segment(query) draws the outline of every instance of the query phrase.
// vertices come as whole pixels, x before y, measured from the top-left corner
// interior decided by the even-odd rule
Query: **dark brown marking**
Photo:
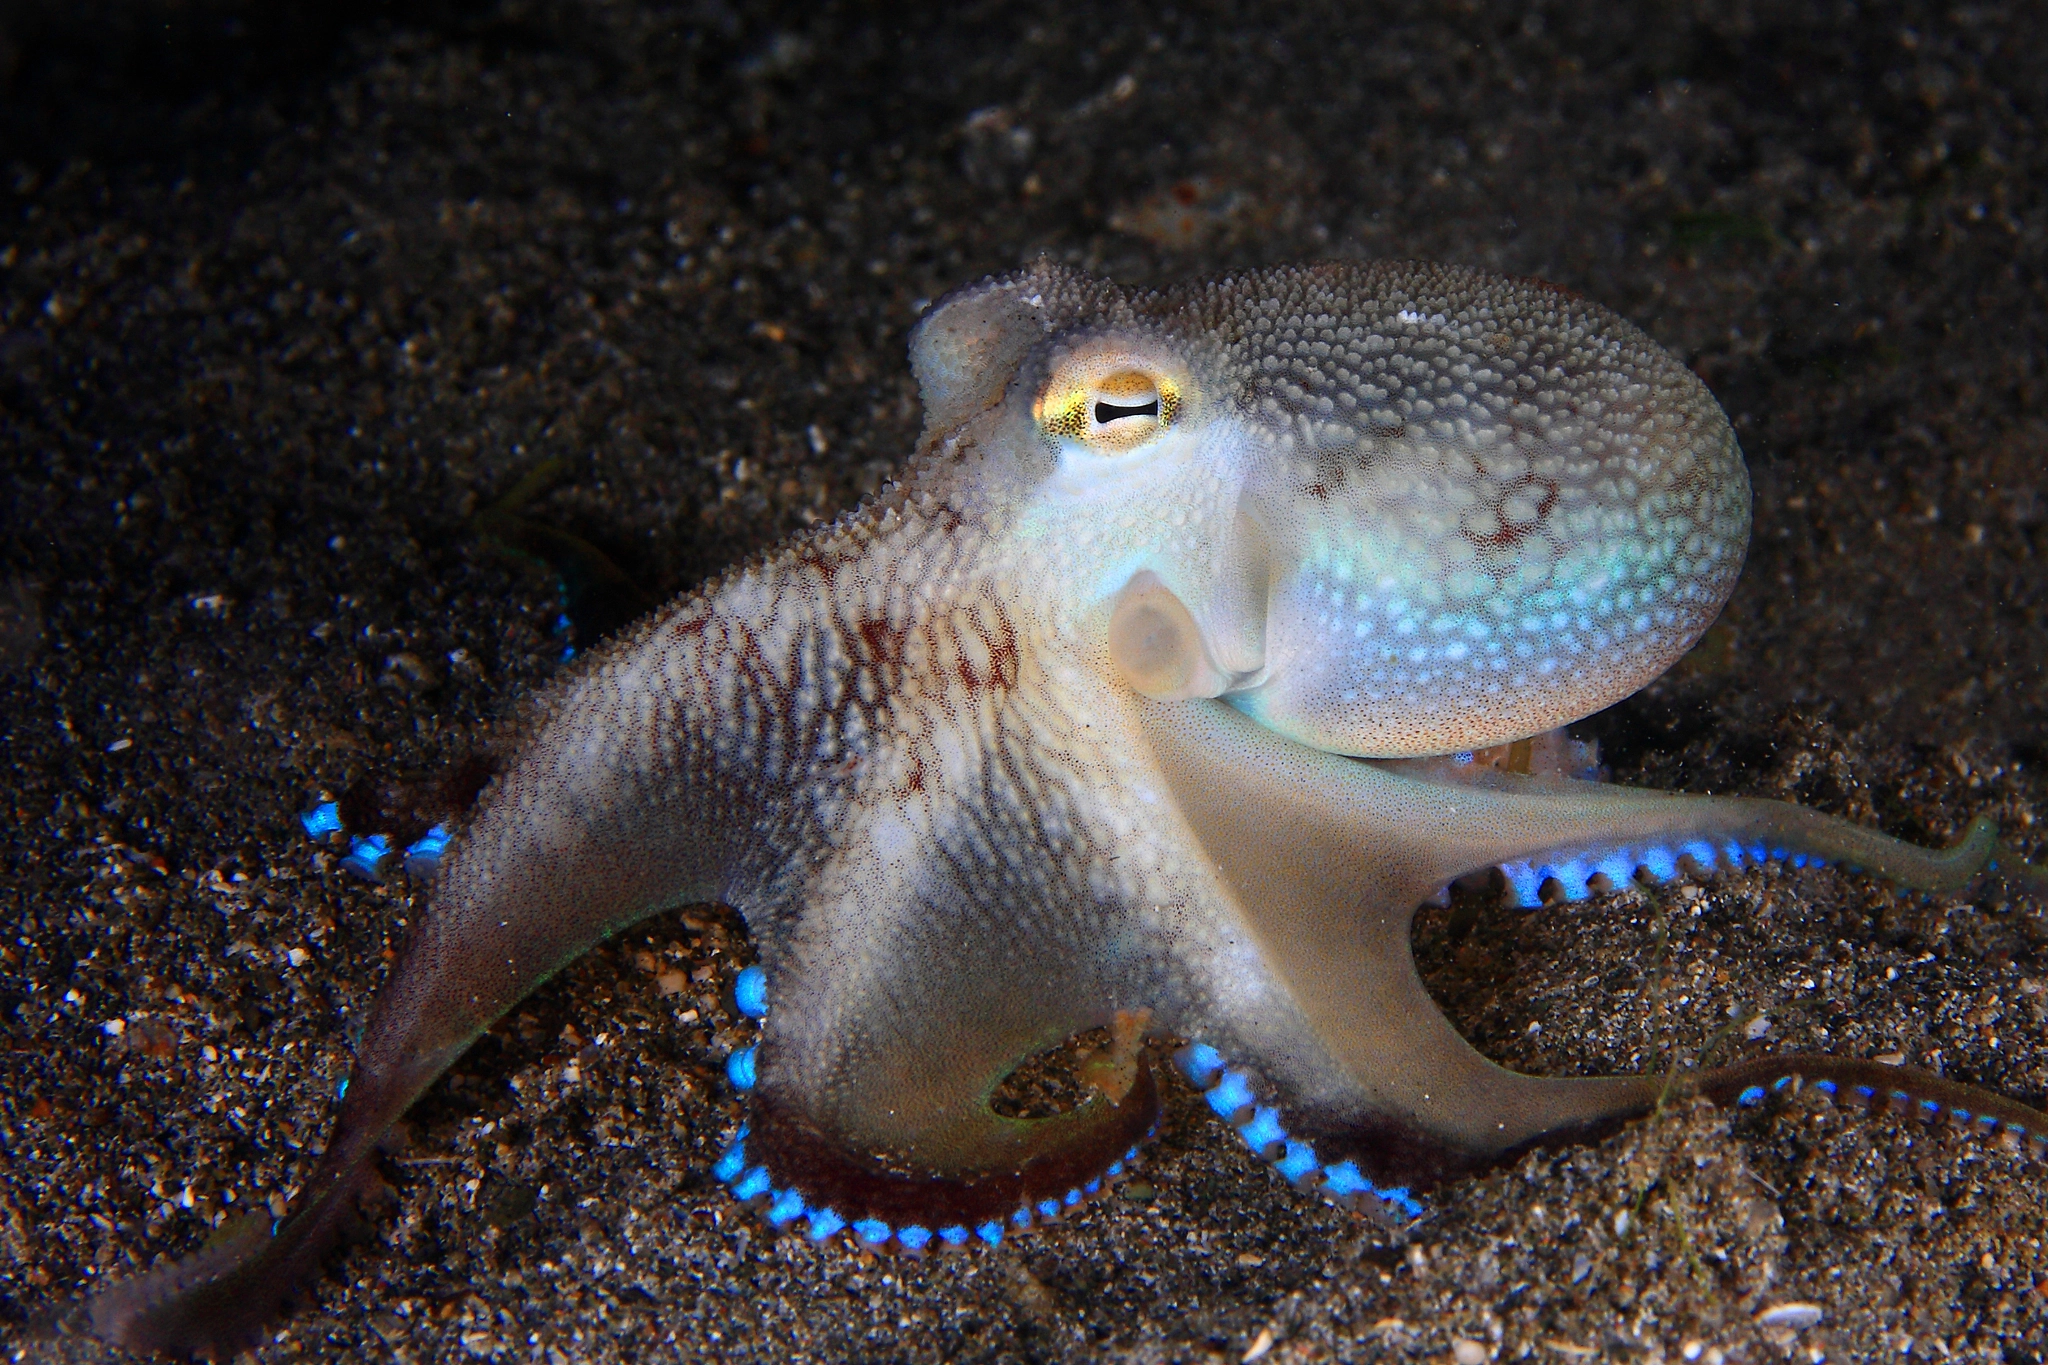
[[[794,563],[813,570],[821,576],[828,587],[834,584],[838,573],[847,561],[846,556],[822,553],[813,549],[807,548],[794,555]]]
[[[884,617],[867,616],[856,622],[856,634],[863,648],[862,663],[894,671],[901,666],[904,658],[908,631],[891,625]]]
[[[988,693],[1002,695],[1014,689],[1019,679],[1020,655],[1015,629],[998,604],[988,603],[971,613],[971,627],[989,656],[988,676],[979,676],[964,657],[957,671],[963,686],[970,694]]]
[[[1498,529],[1485,535],[1463,534],[1469,542],[1482,548],[1496,550],[1513,548],[1535,533],[1554,508],[1561,495],[1555,481],[1526,473],[1509,485],[1501,500],[1493,509]],[[1502,510],[1501,504],[1517,492],[1539,486],[1544,490],[1539,500],[1534,519],[1526,522],[1511,521]]]

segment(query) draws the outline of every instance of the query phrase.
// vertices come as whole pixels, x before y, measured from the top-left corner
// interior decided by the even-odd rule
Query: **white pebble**
[[[1824,1309],[1817,1304],[1802,1302],[1792,1302],[1767,1307],[1758,1313],[1755,1320],[1762,1326],[1798,1331],[1816,1325],[1824,1318]]]

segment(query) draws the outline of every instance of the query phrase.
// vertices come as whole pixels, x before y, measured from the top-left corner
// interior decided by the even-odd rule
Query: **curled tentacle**
[[[758,1203],[770,1223],[780,1228],[800,1221],[810,1239],[821,1242],[846,1228],[860,1246],[877,1249],[892,1246],[915,1253],[932,1246],[1000,1243],[1005,1233],[1056,1219],[1096,1196],[1124,1171],[1156,1124],[1160,1101],[1150,1068],[1142,1068],[1133,1089],[1119,1104],[1097,1098],[1066,1114],[1039,1120],[993,1120],[979,1133],[958,1142],[963,1160],[979,1164],[942,1172],[849,1151],[840,1140],[768,1096],[756,1097],[748,1123],[714,1169],[742,1203]]]
[[[940,1026],[940,1037],[966,1029],[974,1041],[946,1069],[941,1039],[928,1037],[916,1054],[945,1073],[936,1086],[929,1074],[893,1087],[886,1073],[855,1076],[826,1103],[806,1089],[803,1068],[786,1064],[771,1025],[763,1041],[730,1057],[727,1077],[751,1096],[748,1121],[713,1169],[740,1202],[756,1206],[774,1227],[800,1229],[814,1241],[825,1241],[845,1230],[860,1247],[921,1252],[929,1247],[1000,1243],[1005,1234],[1060,1217],[1100,1193],[1106,1182],[1118,1177],[1156,1126],[1160,1105],[1155,1079],[1135,1050],[1103,1069],[1124,1072],[1121,1080],[1064,1114],[1025,1120],[998,1115],[986,1103],[996,1081],[1027,1054],[998,1030],[975,1031],[977,1022],[955,1017]],[[769,1017],[765,972],[752,966],[736,982],[736,1003],[752,1018]],[[906,1143],[858,1145],[847,1133],[872,1129],[878,1117],[912,1137]]]

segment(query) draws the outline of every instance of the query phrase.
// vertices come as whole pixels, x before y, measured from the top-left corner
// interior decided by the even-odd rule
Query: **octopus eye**
[[[1043,433],[1056,440],[1078,442],[1103,455],[1120,455],[1142,447],[1176,422],[1182,409],[1181,385],[1155,369],[1106,365],[1100,357],[1080,357],[1061,367],[1034,406],[1034,414]]]

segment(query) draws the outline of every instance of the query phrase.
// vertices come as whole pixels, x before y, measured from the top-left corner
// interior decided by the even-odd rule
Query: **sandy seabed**
[[[1935,843],[1987,808],[2027,847],[2043,807],[2048,508],[2048,36],[2033,6],[1682,5],[676,6],[503,0],[349,12],[200,0],[178,6],[21,4],[0,17],[0,719],[0,1040],[0,1351],[38,1362],[105,1358],[91,1341],[50,1332],[88,1288],[175,1252],[304,1178],[359,1019],[423,890],[350,877],[296,817],[364,776],[439,770],[474,749],[560,666],[556,576],[483,543],[469,520],[547,460],[561,465],[531,512],[600,546],[657,598],[854,503],[890,475],[918,428],[903,342],[921,307],[952,285],[1047,253],[1136,285],[1315,255],[1432,257],[1558,281],[1635,319],[1706,378],[1732,415],[1756,479],[1755,544],[1724,620],[1668,678],[1584,726],[1623,782],[1783,797]],[[907,1261],[810,1246],[736,1212],[707,1170],[741,1114],[719,1071],[737,1029],[723,988],[747,947],[730,916],[697,909],[625,933],[528,1001],[416,1109],[388,1166],[397,1207],[257,1357],[432,1361],[2044,1360],[2048,1350],[2042,1171],[1949,1133],[1853,1117],[1806,1096],[1761,1116],[1690,1108],[1439,1191],[1429,1220],[1395,1231],[1293,1192],[1174,1082],[1163,1134],[1113,1200],[998,1251]],[[1686,1066],[1749,1009],[1768,1022],[1718,1055],[1797,1049],[1897,1057],[2039,1103],[2048,1086],[2048,906],[2000,891],[1921,903],[1846,874],[1776,870],[1550,911],[1426,917],[1418,956],[1459,1027],[1503,1063],[1558,1074]],[[1793,1303],[1819,1310],[1803,1328],[1757,1319]]]

